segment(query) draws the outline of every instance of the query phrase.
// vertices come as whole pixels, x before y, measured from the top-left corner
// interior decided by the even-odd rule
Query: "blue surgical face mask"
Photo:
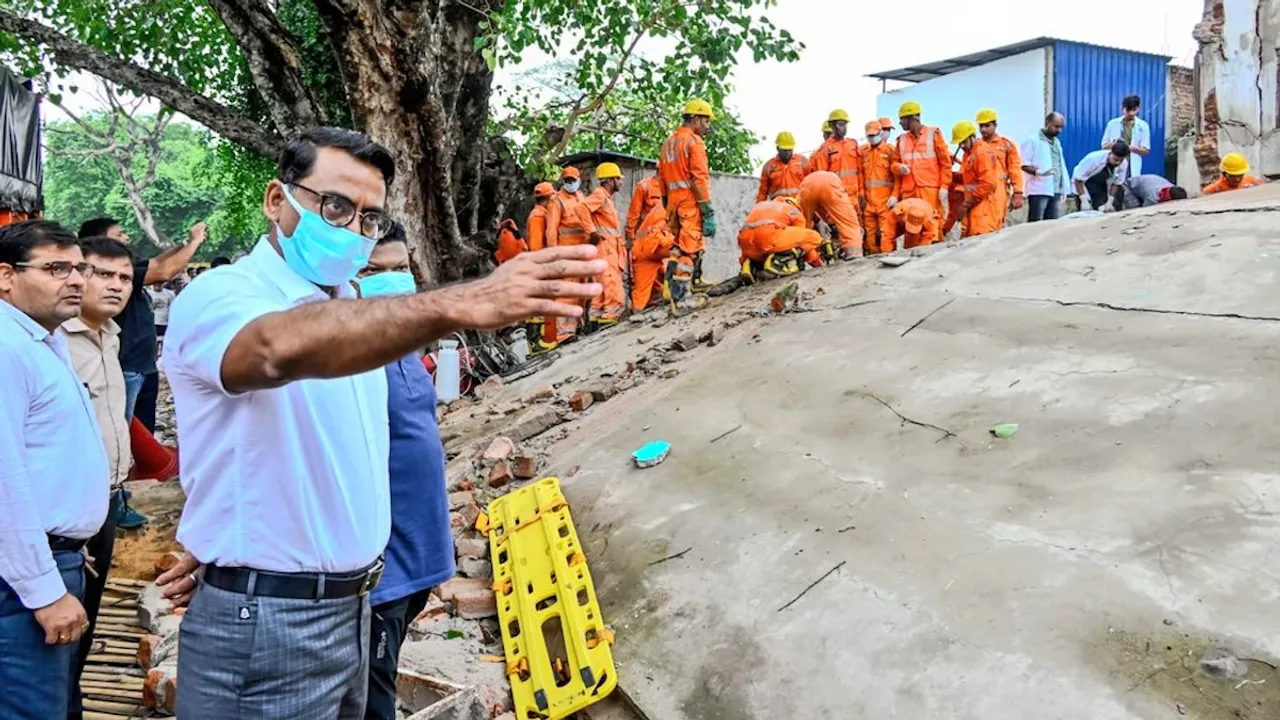
[[[883,137],[880,135],[876,135],[868,137],[869,143],[873,146],[878,146],[883,141]]]
[[[375,239],[367,238],[350,230],[330,225],[318,214],[302,207],[286,188],[283,193],[299,216],[299,222],[292,236],[287,236],[280,227],[277,234],[284,259],[291,269],[312,282],[322,286],[332,287],[351,281],[367,264],[376,243]]]
[[[405,271],[386,271],[358,279],[357,283],[361,290],[362,298],[411,294],[416,292],[416,283],[412,273]]]
[[[580,180],[574,180],[572,181],[567,181],[563,184],[563,188],[567,191],[572,193],[578,191],[580,187]]]

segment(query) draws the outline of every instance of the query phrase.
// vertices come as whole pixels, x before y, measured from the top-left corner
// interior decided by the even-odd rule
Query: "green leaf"
[[[452,629],[445,632],[445,638],[449,640],[456,639],[460,639],[465,637],[465,633],[459,630]]]

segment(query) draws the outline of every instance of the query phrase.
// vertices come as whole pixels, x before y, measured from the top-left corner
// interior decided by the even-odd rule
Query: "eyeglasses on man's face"
[[[319,198],[319,214],[326,223],[335,227],[347,227],[358,216],[360,220],[360,234],[370,239],[380,239],[390,232],[393,222],[389,216],[377,211],[359,213],[352,201],[344,197],[317,191],[295,182],[289,184],[293,187],[305,191]]]
[[[83,278],[87,278],[94,272],[95,268],[91,263],[85,262],[75,263],[68,261],[52,261],[43,263],[15,263],[14,267],[43,270],[48,273],[55,279],[68,279],[73,269]]]

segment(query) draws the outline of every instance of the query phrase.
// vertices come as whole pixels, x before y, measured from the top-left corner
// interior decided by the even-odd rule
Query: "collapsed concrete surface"
[[[567,389],[605,373],[625,375],[641,356],[670,360],[642,380],[643,392],[625,392],[525,442],[544,445],[552,473],[562,476],[608,621],[616,631],[621,688],[649,718],[1020,717],[1159,718],[1174,716],[1272,718],[1280,715],[1280,622],[1276,618],[1275,447],[1270,397],[1279,393],[1280,296],[1273,292],[1280,256],[1280,188],[1263,188],[1109,216],[1020,226],[887,269],[872,261],[803,274],[812,312],[760,317],[776,285],[737,294],[688,319],[630,323],[583,342],[538,376],[512,385],[487,402],[501,406],[551,382]],[[1217,646],[1230,648],[1247,672],[1241,679],[1220,679],[1197,668],[1197,660]],[[675,444],[667,462],[647,471],[631,467],[630,452],[653,438]],[[669,357],[676,339],[730,326],[715,346]],[[997,440],[988,430],[1000,423],[1019,423],[1015,436]]]

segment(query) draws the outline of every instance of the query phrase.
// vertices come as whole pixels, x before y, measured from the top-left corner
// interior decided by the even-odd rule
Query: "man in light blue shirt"
[[[0,228],[0,565],[0,717],[9,720],[47,720],[67,717],[71,673],[79,640],[89,623],[81,602],[84,584],[82,549],[105,521],[110,481],[108,458],[89,395],[75,374],[65,339],[54,332],[63,322],[79,315],[89,266],[84,259],[74,234],[49,221],[26,221]]]

